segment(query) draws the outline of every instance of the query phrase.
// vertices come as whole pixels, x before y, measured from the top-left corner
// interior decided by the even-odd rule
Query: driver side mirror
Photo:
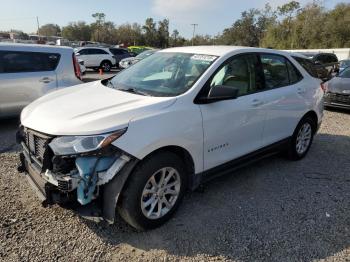
[[[239,90],[237,88],[229,86],[219,85],[215,85],[217,86],[213,86],[209,92],[208,97],[200,99],[200,102],[204,104],[211,103],[224,100],[229,100],[234,99],[238,97]]]

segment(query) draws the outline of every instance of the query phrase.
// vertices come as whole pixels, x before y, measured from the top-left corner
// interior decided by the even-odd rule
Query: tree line
[[[268,4],[262,9],[253,8],[243,12],[240,17],[229,27],[216,36],[204,35],[196,35],[193,40],[194,45],[217,45],[221,44],[230,45],[238,45],[259,47],[267,47],[279,49],[333,48],[350,47],[350,3],[340,3],[332,9],[326,9],[320,2],[315,1],[302,7],[298,1],[292,1],[283,5],[273,8]],[[147,18],[143,25],[136,23],[127,23],[119,25],[107,20],[104,13],[96,13],[91,16],[96,20],[91,25],[83,21],[72,22],[62,28],[54,24],[47,24],[40,27],[39,34],[49,36],[60,36],[73,41],[93,41],[111,44],[140,45],[146,45],[161,48],[172,46],[190,45],[192,41],[181,36],[178,30],[169,31],[169,19],[164,19],[156,22],[153,18]]]

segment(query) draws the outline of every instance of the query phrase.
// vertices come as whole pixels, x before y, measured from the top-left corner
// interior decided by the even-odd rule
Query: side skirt
[[[271,156],[277,154],[287,147],[290,141],[291,137],[289,137],[273,144],[248,154],[240,157],[218,166],[197,174],[193,175],[193,177],[190,189],[194,190],[201,184],[209,181],[215,178],[232,172],[236,170],[251,164],[260,160]]]

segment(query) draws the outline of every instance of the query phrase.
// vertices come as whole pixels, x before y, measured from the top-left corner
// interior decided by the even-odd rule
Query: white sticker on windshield
[[[195,54],[197,55],[193,55],[191,58],[192,60],[196,60],[210,62],[214,61],[216,58],[216,56],[205,55],[201,55]]]

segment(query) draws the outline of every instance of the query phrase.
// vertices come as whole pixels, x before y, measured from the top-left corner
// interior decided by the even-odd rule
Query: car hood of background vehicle
[[[137,61],[141,60],[135,57],[130,57],[128,58],[122,59],[121,62],[131,62]]]
[[[158,97],[144,96],[116,90],[102,85],[100,81],[84,84],[59,90],[42,97],[30,104],[22,111],[21,118],[21,124],[26,127],[50,135],[91,135],[105,133],[126,127],[131,119],[157,113],[161,110],[173,104],[177,99],[173,97]]]
[[[350,80],[349,78],[333,77],[328,83],[328,91],[332,92],[333,93],[345,93],[342,91],[346,90],[350,90]],[[348,92],[350,91],[345,91]]]

